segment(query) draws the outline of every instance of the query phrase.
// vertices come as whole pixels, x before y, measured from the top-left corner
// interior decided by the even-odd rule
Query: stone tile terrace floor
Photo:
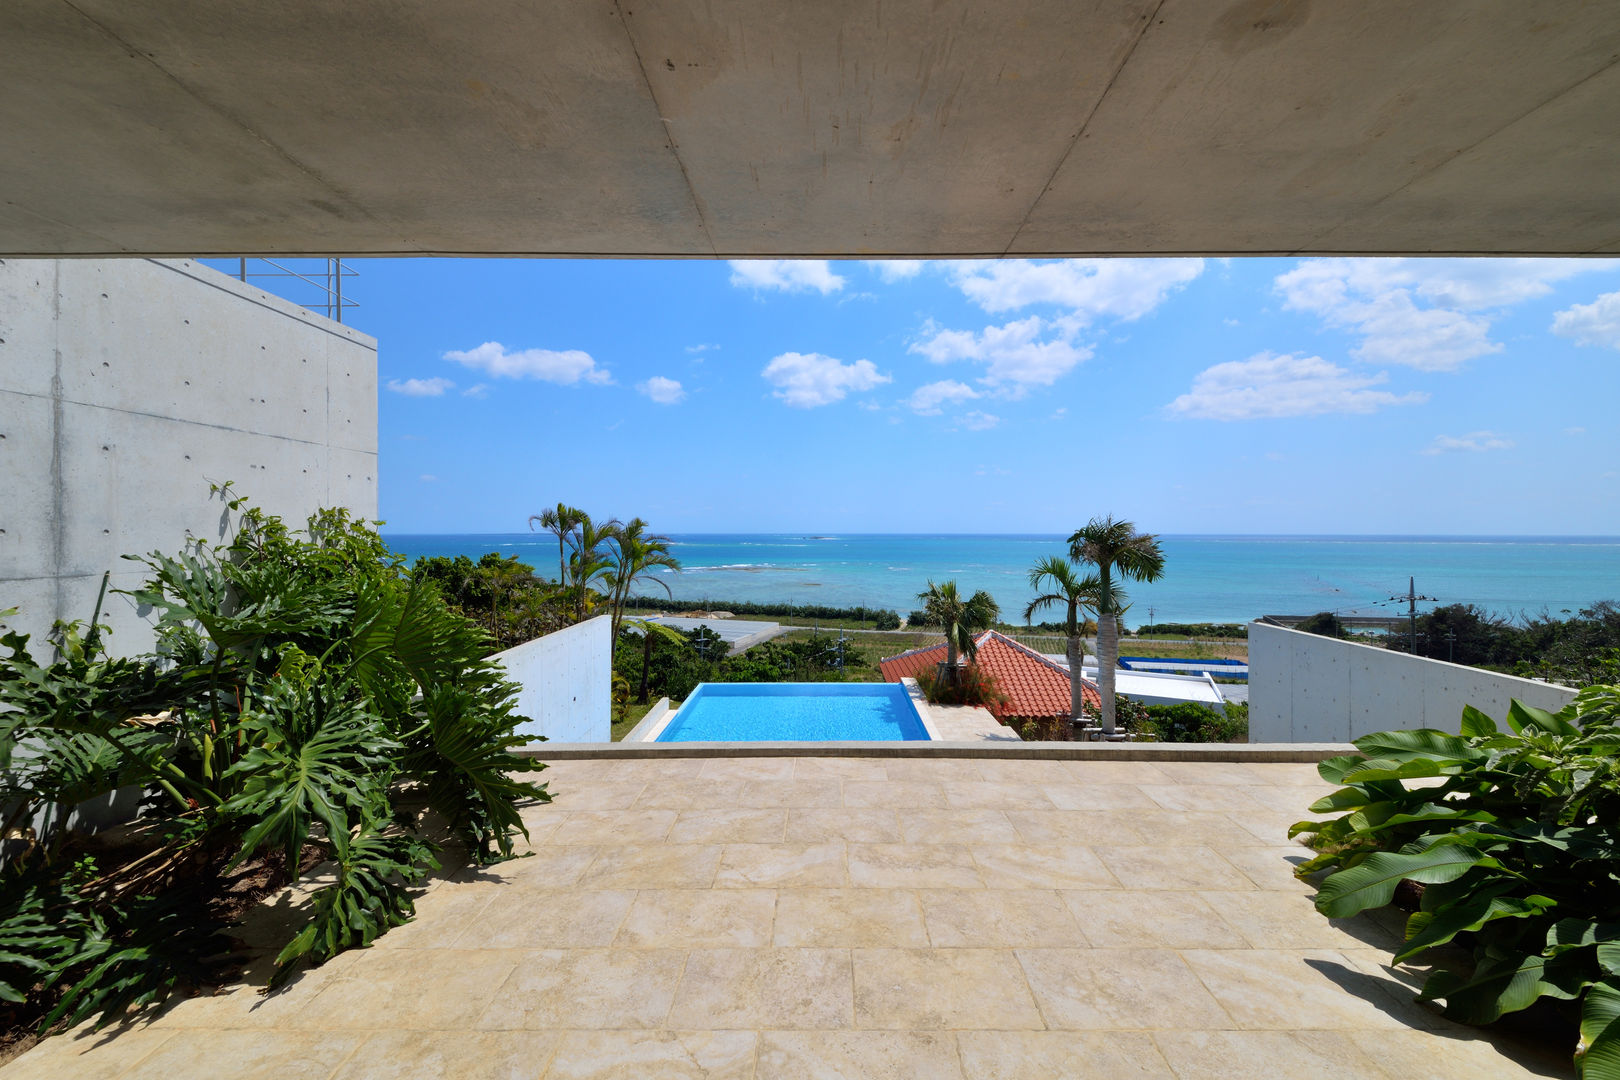
[[[3,1070],[3,1080],[35,1078],[394,1077],[868,1077],[1489,1078],[1570,1074],[1562,1048],[1536,1049],[1451,1024],[1412,1001],[1415,972],[1390,970],[1391,930],[1366,918],[1330,924],[1289,870],[1306,856],[1284,831],[1325,788],[1309,764],[774,757],[560,762],[547,774],[557,801],[527,810],[533,856],[439,880],[420,900],[418,920],[264,998],[252,989],[184,1002],[157,1019],[113,1033],[52,1038]]]

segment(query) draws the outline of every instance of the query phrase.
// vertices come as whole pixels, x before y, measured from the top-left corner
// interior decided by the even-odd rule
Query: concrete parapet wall
[[[373,338],[189,260],[0,260],[0,608],[22,609],[2,624],[33,635],[37,647],[55,619],[89,619],[103,572],[112,571],[112,588],[131,588],[145,575],[122,554],[180,550],[190,536],[218,541],[225,523],[221,501],[210,497],[209,484],[234,480],[237,492],[296,527],[321,506],[344,506],[369,519],[377,513],[377,346]],[[149,625],[127,598],[111,594],[102,619],[114,630],[107,644],[116,653],[142,652],[151,642]]]
[[[1250,742],[1260,743],[1305,742],[1345,742],[1374,732],[1399,728],[1435,728],[1457,733],[1463,706],[1470,705],[1499,720],[1513,699],[1556,712],[1576,695],[1573,689],[1254,622],[1249,627]]]
[[[520,689],[516,709],[530,721],[518,729],[520,734],[564,742],[610,742],[611,734],[612,639],[609,617],[601,616],[508,649],[495,656]]]

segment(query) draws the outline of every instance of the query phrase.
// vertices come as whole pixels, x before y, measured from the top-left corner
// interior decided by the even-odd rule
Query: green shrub
[[[934,704],[979,706],[987,709],[999,718],[1011,702],[1009,697],[999,689],[995,679],[976,664],[970,662],[958,668],[955,678],[941,678],[937,669],[927,668],[917,674],[917,681],[927,701]]]
[[[522,774],[544,767],[516,754],[515,688],[490,660],[487,634],[448,607],[431,581],[412,581],[371,525],[337,509],[317,512],[301,535],[225,492],[227,511],[240,513],[232,543],[140,558],[151,578],[130,596],[156,613],[157,652],[128,660],[107,656],[94,613],[89,627],[57,627],[53,661],[36,660],[23,634],[0,637],[0,770],[5,834],[27,842],[0,872],[0,996],[45,1025],[101,1013],[104,1021],[198,979],[220,943],[207,911],[236,867],[252,859],[296,880],[311,850],[337,867],[333,881],[315,893],[307,924],[291,928],[277,959],[277,983],[302,962],[320,963],[348,947],[361,946],[412,916],[407,887],[435,865],[433,845],[400,826],[424,807],[440,813],[477,862],[509,858],[522,825],[518,802],[549,797]],[[31,821],[129,784],[145,790],[145,810],[131,844],[89,862],[78,858],[80,839],[62,829],[35,836]],[[63,861],[77,861],[78,872],[61,875]]]
[[[1324,611],[1313,615],[1296,624],[1294,630],[1334,638],[1345,639],[1348,635],[1341,619],[1333,613]]]
[[[883,610],[876,613],[874,617],[874,627],[878,630],[882,631],[899,630],[901,623],[898,613],[892,610]]]
[[[1585,1080],[1620,1080],[1620,795],[1620,686],[1585,689],[1569,707],[1555,715],[1513,702],[1507,717],[1508,733],[1472,707],[1464,710],[1460,736],[1429,729],[1389,731],[1355,740],[1360,755],[1332,758],[1318,766],[1322,777],[1343,787],[1311,806],[1314,813],[1344,812],[1333,820],[1299,822],[1290,832],[1309,835],[1322,854],[1300,868],[1301,876],[1332,867],[1320,885],[1315,906],[1330,918],[1343,918],[1390,903],[1402,880],[1422,884],[1420,909],[1410,915],[1396,962],[1410,961],[1451,942],[1470,947],[1475,965],[1467,975],[1441,970],[1429,976],[1419,997],[1443,1001],[1447,1015],[1467,1023],[1484,1024],[1545,999],[1580,1002],[1581,1043],[1576,1055]]]
[[[1146,706],[1142,725],[1157,741],[1190,743],[1247,742],[1247,705],[1228,701],[1225,714],[1196,702],[1184,702],[1172,705]]]

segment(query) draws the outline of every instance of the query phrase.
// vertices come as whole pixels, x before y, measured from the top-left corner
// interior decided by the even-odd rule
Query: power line
[[[1437,602],[1438,598],[1425,595],[1418,595],[1415,590],[1415,578],[1409,577],[1409,588],[1407,594],[1389,597],[1387,601],[1394,602],[1398,601],[1407,603],[1409,610],[1409,653],[1415,656],[1415,631],[1416,603],[1420,601],[1427,602]]]

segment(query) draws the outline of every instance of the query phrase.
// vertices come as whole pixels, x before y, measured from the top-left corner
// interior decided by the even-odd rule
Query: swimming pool
[[[928,741],[929,735],[904,685],[889,683],[704,683],[690,696],[654,740],[659,742],[734,741]]]

